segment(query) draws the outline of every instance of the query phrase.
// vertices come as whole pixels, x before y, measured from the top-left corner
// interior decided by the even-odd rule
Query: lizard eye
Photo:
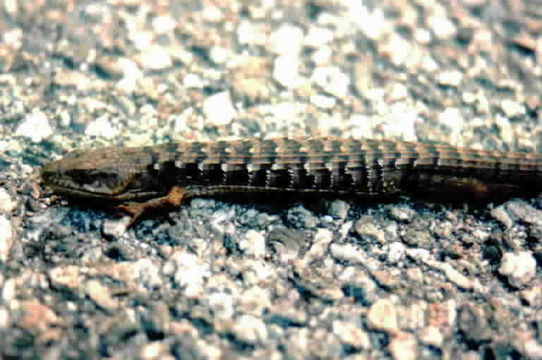
[[[71,171],[65,174],[75,182],[87,186],[87,187],[97,189],[105,186],[111,189],[115,188],[119,183],[118,178],[115,174],[107,172],[95,171]]]
[[[81,184],[89,184],[95,181],[96,181],[96,177],[91,175],[93,174],[92,173],[84,171],[74,170],[73,171],[69,171],[65,173],[66,177],[70,178],[71,179],[75,182]]]

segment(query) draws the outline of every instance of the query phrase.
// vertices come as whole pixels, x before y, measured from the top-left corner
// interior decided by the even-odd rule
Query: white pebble
[[[310,100],[312,104],[321,109],[322,109],[326,110],[331,109],[336,105],[336,101],[333,97],[317,94],[310,96]]]
[[[208,299],[209,305],[213,312],[214,316],[220,319],[230,319],[234,314],[235,307],[234,306],[234,299],[231,294],[220,291],[214,292],[208,295]]]
[[[152,21],[152,25],[154,29],[157,34],[165,34],[170,32],[175,29],[176,25],[175,21],[172,17],[168,16],[157,16],[159,17],[155,17]]]
[[[304,41],[305,45],[311,47],[318,48],[330,43],[333,39],[333,32],[327,28],[319,27],[311,27]]]
[[[389,245],[388,257],[388,261],[392,264],[395,264],[404,259],[405,255],[406,249],[403,243],[399,242],[394,242]]]
[[[295,88],[299,86],[301,82],[300,76],[298,72],[299,68],[299,59],[297,56],[289,55],[285,55],[283,56],[279,56],[274,60],[273,73],[273,79],[283,86],[287,88],[291,89]]]
[[[182,288],[184,287],[185,295],[190,298],[196,297],[204,291],[203,285],[210,275],[210,269],[208,264],[203,262],[196,255],[180,251],[178,251],[171,255],[169,262],[176,267],[174,278],[175,282]]]
[[[112,138],[116,136],[118,132],[112,125],[107,116],[104,115],[87,124],[85,131],[85,135],[90,136],[94,136],[108,138]]]
[[[463,76],[461,72],[456,70],[451,70],[447,71],[443,71],[437,74],[436,79],[436,81],[440,84],[445,86],[458,87],[461,83]]]
[[[184,75],[183,81],[183,85],[186,89],[187,88],[199,89],[203,87],[203,82],[199,75],[191,73]]]
[[[226,125],[230,123],[237,113],[232,103],[230,95],[228,91],[217,93],[207,98],[203,104],[203,111],[208,120],[214,125],[217,126]]]
[[[247,21],[242,21],[237,28],[236,34],[237,36],[237,41],[242,45],[261,45],[265,44],[266,38],[264,34],[255,26],[251,22]]]
[[[4,262],[8,259],[9,253],[13,244],[13,232],[12,228],[11,223],[5,216],[0,216],[0,260]]]
[[[456,32],[456,28],[454,24],[447,18],[443,16],[430,16],[427,20],[428,25],[438,39],[449,39],[454,36]]]
[[[24,136],[30,138],[34,142],[39,142],[49,136],[53,133],[52,129],[49,124],[46,114],[42,111],[36,110],[27,115],[17,128],[15,132],[15,136]]]
[[[202,12],[202,16],[204,20],[210,22],[217,23],[222,21],[224,17],[224,15],[220,9],[220,8],[211,5],[207,5],[203,7]]]
[[[367,314],[367,324],[370,328],[387,332],[393,333],[398,330],[398,326],[397,311],[395,304],[389,299],[378,299],[374,304],[372,304]]]
[[[419,358],[418,349],[418,344],[416,338],[413,334],[406,332],[402,332],[395,334],[389,344],[388,349],[393,359],[404,360],[414,360]]]
[[[244,315],[237,318],[233,326],[233,332],[237,338],[245,342],[254,344],[264,342],[268,337],[268,333],[267,328],[264,322],[260,319],[250,315]]]
[[[158,45],[152,45],[146,49],[141,55],[139,59],[142,67],[148,70],[164,70],[170,68],[173,64],[171,57],[167,50],[163,47]]]
[[[314,71],[311,77],[311,80],[329,94],[339,98],[343,98],[347,95],[350,82],[350,78],[337,67],[317,67]]]
[[[525,111],[525,107],[521,104],[513,100],[508,99],[504,99],[501,103],[501,108],[507,117],[517,117],[525,115],[526,109]]]
[[[260,257],[264,256],[266,249],[265,238],[260,232],[253,230],[248,230],[240,241],[239,243],[239,247],[245,254]]]
[[[332,56],[332,51],[330,47],[326,46],[320,48],[312,54],[311,58],[314,63],[318,66],[321,66],[329,64]]]
[[[536,274],[536,261],[530,252],[524,251],[517,253],[505,253],[502,259],[501,265],[498,271],[502,275],[506,276],[510,285],[520,288],[528,284],[533,279]]]
[[[15,201],[13,201],[10,195],[5,189],[1,188],[0,189],[0,213],[10,213],[14,209],[16,205]]]
[[[330,243],[333,239],[333,233],[327,229],[321,228],[316,231],[314,238],[311,248],[307,254],[308,257],[313,258],[322,257],[326,253]]]
[[[270,42],[271,50],[275,53],[281,55],[285,55],[287,54],[292,55],[299,54],[302,49],[304,35],[302,30],[298,27],[291,25],[286,24],[281,26],[270,35]]]

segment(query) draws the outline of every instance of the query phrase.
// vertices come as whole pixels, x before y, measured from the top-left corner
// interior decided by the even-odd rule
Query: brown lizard
[[[456,196],[462,198],[488,199],[537,194],[542,190],[542,155],[535,153],[518,153],[471,149],[435,144],[385,140],[325,139],[284,139],[173,143],[144,147],[110,147],[82,152],[73,152],[60,160],[49,163],[42,170],[42,180],[55,192],[63,196],[117,203],[119,209],[131,215],[133,224],[142,214],[155,209],[173,209],[189,198],[227,193],[275,192],[280,193],[349,194],[367,197],[425,194]]]

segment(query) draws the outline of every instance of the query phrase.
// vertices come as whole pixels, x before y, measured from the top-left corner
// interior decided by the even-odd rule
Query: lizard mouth
[[[74,197],[93,198],[97,199],[105,197],[109,197],[112,195],[109,193],[101,192],[96,189],[88,190],[81,186],[78,186],[68,179],[62,177],[58,174],[54,174],[47,172],[42,172],[41,178],[42,180],[42,184],[52,190],[53,193],[64,196],[69,197]]]
[[[60,165],[58,161],[54,161],[45,165],[42,169],[40,174],[42,184],[52,190],[56,194],[69,197],[97,198],[114,197],[116,194],[109,188],[100,183],[97,178],[78,176],[82,178],[79,182],[74,179],[74,176],[79,174],[67,174],[60,169]]]

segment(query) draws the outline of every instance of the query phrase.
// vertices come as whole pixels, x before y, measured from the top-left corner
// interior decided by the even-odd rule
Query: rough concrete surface
[[[102,209],[69,204],[40,190],[36,175],[43,164],[72,150],[112,145],[147,145],[172,141],[311,136],[390,138],[504,150],[542,151],[542,3],[538,0],[408,0],[368,1],[332,0],[68,1],[6,0],[0,6],[0,358],[9,359],[387,359],[542,359],[542,200],[516,199],[494,204],[443,203],[429,199],[401,198],[385,203],[333,198],[271,202],[254,199],[195,199],[167,216],[146,220],[127,231],[126,220]]]

